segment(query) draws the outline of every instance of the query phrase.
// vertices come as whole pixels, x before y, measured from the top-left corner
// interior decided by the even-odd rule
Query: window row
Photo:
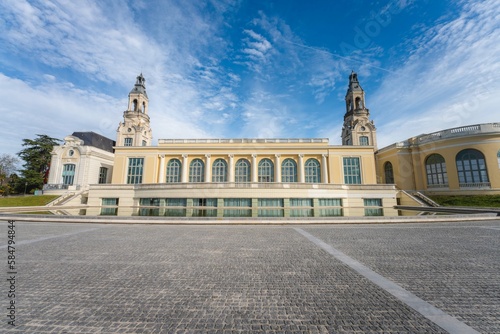
[[[75,176],[76,166],[75,164],[64,164],[63,166],[62,177],[62,184],[67,185],[73,185]],[[99,171],[98,182],[100,184],[104,184],[108,182],[108,168],[104,167],[100,167]]]
[[[275,182],[275,166],[272,160],[266,158],[261,160],[258,165],[257,176],[258,182]],[[321,175],[320,164],[318,160],[311,158],[306,161],[304,168],[305,178],[305,182],[310,183],[317,183],[321,182]],[[246,159],[240,159],[236,162],[234,172],[235,182],[252,182],[251,167],[250,162]],[[292,159],[285,159],[281,165],[281,182],[298,182],[297,175],[297,163]],[[199,159],[194,159],[189,166],[189,176],[188,181],[193,183],[205,181],[205,164],[203,160]],[[228,182],[228,163],[223,159],[216,159],[212,165],[212,182]],[[176,159],[172,159],[167,163],[166,178],[166,183],[181,182],[182,170],[182,164],[180,160]]]
[[[314,198],[289,198],[287,205],[284,198],[261,198],[253,200],[249,198],[226,198],[222,199],[212,198],[140,198],[138,216],[172,216],[215,217],[219,216],[228,217],[284,217],[286,208],[288,211],[287,216],[294,217],[326,217],[343,216],[343,202],[341,198],[318,198],[316,204]],[[383,216],[383,210],[382,199],[378,198],[364,199],[364,216]],[[102,198],[101,215],[117,215],[119,207],[119,198]]]
[[[462,186],[473,184],[488,184],[489,180],[488,175],[485,158],[482,152],[474,149],[465,149],[458,153],[455,160],[459,184]],[[425,161],[425,168],[427,183],[428,187],[433,187],[448,186],[448,177],[446,163],[444,157],[439,154],[434,153],[427,157]],[[394,183],[394,173],[392,164],[390,162],[386,162],[384,166],[385,183]]]
[[[361,169],[359,157],[343,157],[344,171],[344,180],[345,184],[361,184]],[[257,174],[257,182],[275,182],[275,164],[271,159],[265,158],[258,163]],[[243,158],[236,161],[234,172],[234,181],[238,183],[252,182],[252,173],[250,161]],[[306,183],[321,183],[321,167],[319,161],[313,158],[309,158],[304,165],[304,179]],[[133,184],[142,183],[142,179],[144,158],[130,158],[127,176],[127,184]],[[293,159],[287,158],[281,163],[281,182],[288,183],[298,182],[297,164]],[[193,183],[200,183],[205,181],[205,162],[197,158],[190,162],[188,173],[188,182]],[[167,163],[166,172],[166,183],[175,183],[182,182],[182,162],[178,159],[172,159]],[[228,163],[223,159],[216,159],[212,165],[212,182],[228,182]]]

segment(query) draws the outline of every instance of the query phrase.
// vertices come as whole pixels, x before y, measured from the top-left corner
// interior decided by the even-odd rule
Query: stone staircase
[[[79,197],[89,191],[86,189],[82,189],[84,190],[74,191],[69,191],[52,201],[47,204],[46,206],[50,212],[56,215],[71,215],[69,212],[64,209],[64,204],[68,203],[74,199]]]

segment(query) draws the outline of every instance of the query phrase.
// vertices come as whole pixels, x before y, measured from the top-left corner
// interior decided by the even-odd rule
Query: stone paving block
[[[1,332],[38,333],[288,333],[441,333],[445,331],[325,252],[288,226],[201,226],[38,224],[23,223],[17,226],[18,239],[28,242],[18,247],[17,326],[9,329],[4,321],[0,326]],[[498,257],[500,231],[480,226],[499,226],[498,222],[457,225],[440,224],[360,226],[306,226],[302,228],[361,262],[446,312],[460,319],[481,332],[500,332],[499,294],[498,276],[500,272]],[[0,227],[0,246],[6,243],[6,227],[4,222]],[[6,264],[6,252],[3,248],[3,259]]]

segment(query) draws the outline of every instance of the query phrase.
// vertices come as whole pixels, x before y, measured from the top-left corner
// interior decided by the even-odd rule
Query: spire
[[[344,125],[342,131],[342,141],[343,145],[367,145],[376,147],[376,129],[369,117],[370,115],[369,110],[366,106],[365,101],[365,93],[359,83],[357,74],[353,71],[352,71],[349,77],[349,83],[345,98],[346,104],[346,112],[344,116]]]
[[[124,121],[120,123],[119,127],[117,130],[117,146],[150,146],[152,141],[152,132],[150,126],[150,119],[148,115],[148,105],[149,101],[146,92],[145,79],[142,73],[136,77],[136,82],[129,94],[128,109],[123,113]]]
[[[349,84],[347,93],[352,92],[362,92],[363,90],[360,85],[358,80],[357,73],[353,71],[352,71],[349,77]]]
[[[145,85],[145,81],[146,81],[142,73],[140,75],[136,77],[136,82],[133,89],[131,90],[130,94],[143,94],[147,97],[146,89]]]

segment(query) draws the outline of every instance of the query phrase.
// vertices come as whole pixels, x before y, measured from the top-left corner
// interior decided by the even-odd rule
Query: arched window
[[[133,111],[137,111],[137,110],[138,104],[137,106],[138,102],[137,99],[134,99],[133,102]]]
[[[391,162],[386,162],[384,165],[385,184],[394,184],[394,176],[393,167]]]
[[[200,159],[195,159],[191,162],[190,166],[189,177],[189,182],[204,182],[204,162]]]
[[[265,158],[260,161],[258,167],[258,182],[274,182],[274,163],[269,159]]]
[[[362,101],[360,97],[356,97],[355,101],[356,105],[356,109],[360,109],[363,108]]]
[[[426,160],[425,165],[427,177],[427,184],[429,187],[441,185],[448,186],[448,179],[446,166],[445,159],[441,155],[437,154],[431,154]]]
[[[76,166],[75,164],[64,164],[63,168],[62,177],[62,181],[64,185],[73,185]]]
[[[319,161],[313,158],[306,160],[305,167],[305,182],[308,183],[320,183],[321,181],[321,174],[320,165]]]
[[[458,153],[456,157],[456,162],[458,174],[459,182],[461,186],[464,185],[476,183],[489,183],[486,165],[484,155],[480,151],[473,149],[465,149]]]
[[[359,141],[359,145],[364,146],[369,146],[369,138],[366,136],[360,136]]]
[[[181,176],[182,170],[181,165],[182,167],[180,160],[176,159],[172,159],[168,162],[167,166],[166,175],[166,182],[168,183],[172,183],[181,182]]]
[[[500,149],[497,153],[497,158],[499,169],[500,167]]]
[[[281,170],[281,176],[282,182],[297,182],[297,166],[296,162],[292,159],[288,158],[289,159],[285,159],[282,163]]]
[[[235,182],[251,182],[251,172],[250,163],[248,160],[244,159],[240,159],[236,162],[235,169]]]
[[[227,182],[227,164],[225,160],[219,158],[214,161],[212,167],[212,182]]]
[[[145,113],[145,102],[142,103],[142,108],[141,112],[144,113]]]

